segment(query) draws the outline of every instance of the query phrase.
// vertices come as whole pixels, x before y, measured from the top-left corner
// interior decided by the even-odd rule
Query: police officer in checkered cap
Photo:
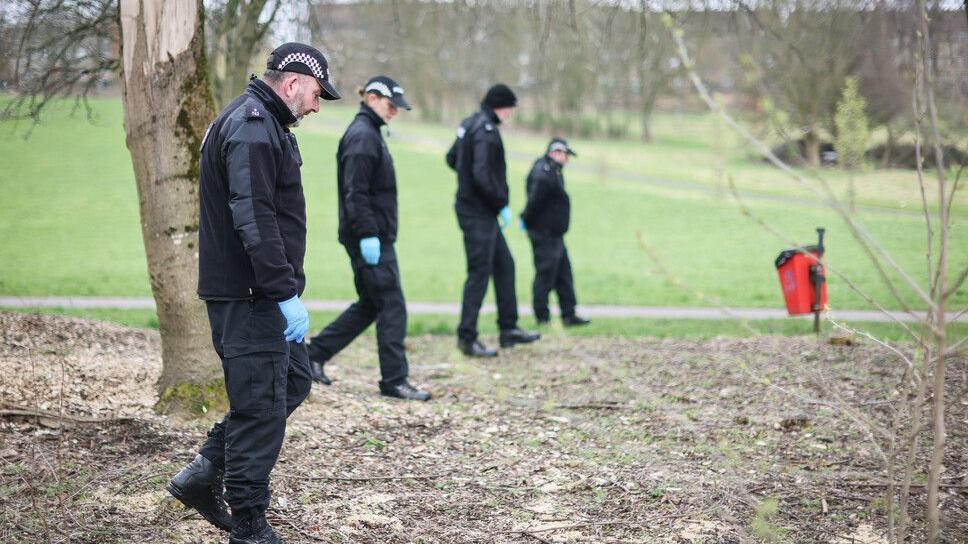
[[[430,400],[431,394],[408,383],[408,363],[404,347],[407,314],[394,245],[397,237],[397,182],[392,158],[380,129],[391,121],[401,109],[410,110],[403,87],[387,76],[374,76],[359,91],[361,102],[359,111],[340,140],[337,155],[337,179],[339,219],[338,238],[345,247],[352,267],[358,300],[311,340],[308,350],[314,380],[328,385],[330,381],[324,372],[324,364],[350,343],[375,322],[381,377],[379,387],[382,395],[401,399],[423,401]]]
[[[551,320],[548,304],[550,290],[557,293],[562,323],[566,326],[586,326],[590,321],[576,314],[576,297],[571,262],[563,240],[570,224],[570,198],[565,189],[563,169],[576,154],[565,139],[555,138],[549,142],[546,154],[536,160],[527,178],[526,185],[527,204],[520,217],[519,227],[527,232],[533,248],[535,272],[533,284],[533,310],[538,324],[546,324]]]
[[[261,79],[252,78],[243,93],[218,114],[205,133],[200,152],[199,295],[206,303],[215,349],[222,361],[229,410],[222,420],[213,426],[197,457],[168,483],[167,491],[220,529],[231,532],[230,544],[272,544],[281,542],[264,518],[269,502],[269,475],[279,455],[288,416],[310,394],[311,378],[308,355],[303,340],[309,325],[308,314],[300,299],[305,286],[303,265],[306,243],[306,212],[300,173],[302,160],[295,137],[289,130],[305,115],[319,111],[319,99],[334,100],[341,96],[330,84],[327,60],[318,50],[305,44],[287,43],[272,51]]]

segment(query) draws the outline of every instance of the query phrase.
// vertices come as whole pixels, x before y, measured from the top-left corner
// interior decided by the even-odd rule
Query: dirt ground
[[[808,338],[770,337],[700,341],[571,337],[554,328],[541,343],[506,351],[495,361],[465,360],[450,337],[428,336],[407,339],[413,381],[431,389],[436,400],[417,404],[384,399],[376,394],[377,367],[372,337],[359,340],[327,367],[334,386],[315,386],[309,399],[290,419],[282,456],[273,474],[270,519],[286,542],[423,543],[582,543],[885,542],[884,461],[866,432],[848,417],[840,402],[879,422],[887,422],[898,365],[887,353],[870,345],[834,346]],[[153,413],[154,383],[161,367],[158,333],[62,317],[0,314],[0,542],[225,542],[227,538],[165,494],[163,483],[193,456],[209,423],[176,421]],[[968,403],[964,396],[964,359],[950,364],[948,434],[942,501],[947,542],[968,542]],[[919,520],[925,493],[917,487],[912,509]],[[923,541],[922,525],[915,526],[916,541]]]

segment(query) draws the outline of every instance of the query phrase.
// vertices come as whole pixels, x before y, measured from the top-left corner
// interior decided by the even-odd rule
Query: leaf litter
[[[427,404],[402,402],[377,396],[378,366],[372,337],[361,338],[326,366],[334,386],[315,386],[307,402],[290,417],[282,453],[272,476],[273,499],[268,518],[287,542],[432,543],[488,542],[622,543],[753,542],[881,542],[884,534],[884,468],[868,437],[836,408],[847,401],[881,423],[890,419],[889,404],[900,368],[891,357],[871,344],[829,345],[808,337],[690,340],[572,337],[551,328],[540,343],[503,351],[495,361],[464,359],[450,337],[420,336],[406,341],[412,381],[430,388],[436,398]],[[0,542],[225,542],[225,536],[165,494],[164,483],[195,454],[211,421],[181,421],[152,411],[161,364],[158,332],[66,317],[0,312]],[[952,402],[942,504],[946,535],[968,534],[966,403]],[[915,489],[911,511],[920,520],[925,496]],[[951,393],[964,389],[960,372],[949,373]],[[776,504],[764,522],[761,504]],[[923,541],[923,528],[915,522],[915,542]]]

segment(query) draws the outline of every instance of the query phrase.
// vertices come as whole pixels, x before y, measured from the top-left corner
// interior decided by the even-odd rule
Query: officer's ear
[[[287,72],[287,74],[283,81],[282,90],[285,95],[285,98],[291,98],[298,95],[300,87],[300,74],[291,72]]]

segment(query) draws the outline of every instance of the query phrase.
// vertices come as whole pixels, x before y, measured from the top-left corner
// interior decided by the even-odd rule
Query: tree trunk
[[[893,152],[896,144],[896,140],[892,126],[890,122],[886,123],[887,139],[885,146],[884,154],[882,160],[882,168],[891,168],[891,161],[893,157]]]
[[[126,141],[132,160],[138,192],[142,231],[151,288],[156,302],[162,342],[162,373],[157,384],[160,396],[157,409],[197,413],[224,406],[224,391],[221,385],[220,363],[212,348],[210,330],[204,306],[197,297],[198,205],[199,149],[206,126],[214,116],[212,100],[208,87],[203,40],[201,1],[196,0],[120,0],[122,87]]]
[[[812,129],[804,135],[804,158],[809,165],[813,167],[820,167],[820,140],[815,130]]]

